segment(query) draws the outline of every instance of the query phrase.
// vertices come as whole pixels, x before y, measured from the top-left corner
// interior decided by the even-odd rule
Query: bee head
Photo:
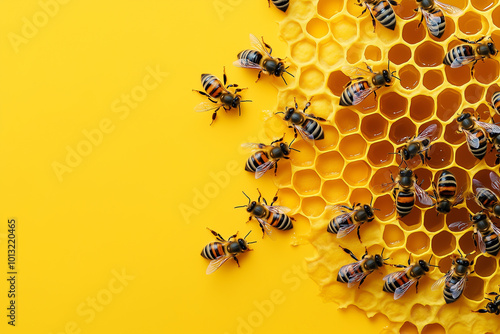
[[[287,144],[282,142],[281,144],[280,142],[280,148],[284,156],[286,156],[290,154],[290,150],[288,145]]]
[[[471,117],[471,114],[469,113],[462,113],[457,119],[458,122],[462,122],[467,119]]]
[[[384,260],[382,256],[377,254],[374,258],[375,262],[376,263],[378,267],[382,267],[384,263]]]
[[[241,99],[242,98],[238,95],[234,95],[236,96],[232,99],[231,105],[233,108],[237,108],[239,106]]]
[[[286,70],[284,62],[278,60],[276,68],[274,71],[274,76],[279,77],[283,75],[283,74]]]
[[[421,268],[426,272],[430,271],[429,270],[429,266],[427,262],[423,260],[419,260],[419,262],[418,263]]]
[[[411,158],[410,153],[410,151],[405,147],[403,148],[402,148],[400,152],[401,156],[403,159],[404,160],[409,160]]]
[[[245,240],[241,238],[238,239],[238,244],[241,250],[243,251],[248,249],[247,244]]]
[[[400,177],[410,177],[410,179],[413,175],[413,171],[409,169],[401,169],[399,173]]]
[[[467,258],[463,257],[464,258],[458,258],[456,261],[457,264],[460,265],[467,267],[470,265],[470,264]]]
[[[292,108],[287,108],[285,113],[284,120],[289,121],[294,113],[295,113],[295,108],[291,107]]]
[[[370,205],[366,204],[364,206],[363,204],[363,209],[365,212],[368,218],[370,218],[374,217],[374,214],[373,209]]]
[[[498,51],[495,47],[494,43],[493,42],[489,42],[487,45],[489,50],[490,55],[495,56],[498,52]]]
[[[257,204],[256,201],[253,201],[249,203],[246,209],[247,212],[252,212],[255,208]]]
[[[383,70],[382,73],[384,79],[386,83],[391,83],[392,79],[391,80],[391,75],[388,70]]]

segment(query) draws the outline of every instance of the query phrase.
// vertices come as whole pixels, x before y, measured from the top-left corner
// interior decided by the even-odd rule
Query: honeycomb
[[[494,92],[500,90],[495,82],[499,75],[499,65],[495,58],[477,62],[473,77],[469,65],[458,68],[445,67],[441,62],[447,51],[460,43],[454,35],[474,41],[483,35],[490,36],[500,48],[500,9],[497,5],[498,0],[456,0],[453,5],[463,10],[463,14],[452,17],[446,14],[446,31],[440,39],[430,35],[424,22],[419,27],[420,15],[413,10],[417,7],[415,0],[401,0],[395,8],[397,23],[394,32],[377,23],[375,33],[369,13],[360,16],[363,9],[353,0],[305,0],[290,2],[288,14],[279,24],[280,35],[289,47],[287,59],[296,78],[287,85],[279,87],[277,112],[292,106],[294,96],[301,107],[313,96],[310,112],[329,121],[322,124],[326,137],[312,146],[299,139],[293,145],[301,152],[292,152],[290,161],[282,162],[274,181],[280,189],[281,204],[291,207],[294,216],[310,222],[311,230],[305,237],[316,249],[315,255],[308,260],[309,275],[320,286],[320,294],[325,301],[333,301],[343,308],[354,305],[371,317],[382,313],[394,324],[386,333],[500,332],[500,324],[495,316],[470,312],[485,306],[484,293],[498,290],[500,278],[497,274],[498,259],[476,252],[469,256],[475,263],[463,294],[457,302],[446,305],[441,290],[433,291],[430,286],[450,269],[452,254],[473,252],[472,228],[461,232],[451,231],[448,226],[455,221],[468,221],[470,213],[481,210],[472,198],[455,207],[448,215],[437,215],[435,208],[421,207],[418,201],[411,213],[401,218],[397,216],[391,194],[381,192],[380,185],[391,181],[390,174],[397,176],[400,159],[392,153],[410,136],[415,135],[433,123],[438,127],[427,165],[419,165],[414,170],[426,192],[432,193],[432,181],[436,182],[441,170],[447,169],[456,176],[459,190],[470,191],[473,177],[489,187],[488,173],[492,170],[498,173],[493,150],[480,162],[469,153],[464,134],[457,133],[456,115],[464,109],[477,112],[482,120],[488,120],[495,113],[488,105]],[[349,288],[335,279],[340,267],[354,261],[337,246],[347,247],[359,258],[367,247],[369,254],[379,254],[385,248],[384,256],[390,256],[389,264],[406,264],[410,253],[413,261],[433,257],[431,263],[440,267],[431,269],[420,281],[418,294],[413,286],[401,299],[394,301],[393,295],[382,291],[383,276],[400,269],[387,266],[371,274],[360,288]],[[343,66],[366,68],[365,62],[377,72],[387,68],[387,59],[400,80],[377,91],[377,100],[372,94],[357,106],[339,107],[340,94],[350,79],[340,71]],[[325,206],[338,204],[369,203],[373,198],[376,220],[361,226],[362,245],[354,232],[341,239],[325,231],[333,216]],[[264,121],[266,129],[274,131],[277,138],[289,129],[277,114]]]

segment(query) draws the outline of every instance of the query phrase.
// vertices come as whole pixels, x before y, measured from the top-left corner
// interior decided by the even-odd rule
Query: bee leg
[[[198,90],[194,90],[194,89],[191,91],[197,92],[202,95],[208,98],[211,102],[216,103],[218,102],[214,100],[211,97],[211,96],[204,92]]]
[[[269,49],[269,53],[270,55],[272,54],[272,50],[271,46],[264,42],[264,40],[262,36],[261,37],[262,41],[265,46]]]
[[[396,1],[392,0],[388,0],[391,5],[395,6],[399,5],[398,4]]]
[[[268,0],[268,7],[270,7],[270,0]]]
[[[423,13],[422,13],[420,21],[417,27],[418,29],[421,25],[424,17]],[[418,12],[418,9],[416,9],[414,10]]]
[[[240,266],[239,262],[236,256],[233,256],[233,258],[237,264],[238,266],[239,268]]]
[[[225,70],[225,65],[223,68],[223,83],[225,87],[227,83],[227,76]]]
[[[307,109],[311,106],[311,101],[313,98],[312,96],[310,99],[306,104],[303,110],[304,114],[305,113]]]
[[[343,251],[351,256],[355,261],[359,261],[359,260],[350,250],[339,245],[339,246]]]
[[[276,176],[278,165],[278,164],[276,161],[274,171],[274,175]]]
[[[362,225],[358,225],[357,230],[357,235],[358,239],[360,242],[361,244],[362,242],[360,235],[360,226]]]
[[[296,99],[294,96],[294,99],[295,109],[298,110],[298,102],[297,104]]]
[[[278,195],[279,189],[278,189],[274,197],[273,196],[273,201],[272,201],[270,206],[274,206],[273,205],[278,199]]]
[[[471,76],[475,75],[474,74],[474,68],[478,60],[475,60],[473,63],[472,67],[471,68]]]
[[[419,153],[420,159],[421,157],[422,164],[426,165],[425,164],[425,158],[423,154],[421,153]]]
[[[212,230],[207,227],[207,228],[213,235],[217,237],[217,239],[221,241],[225,241],[225,239],[217,232]]]
[[[260,191],[257,187],[258,194],[259,192],[258,202],[260,203],[262,196]]]
[[[360,282],[358,286],[358,290],[359,289],[361,285],[362,285],[365,280],[367,276],[367,275],[363,277]]]
[[[416,293],[418,293],[418,290],[419,280],[417,280],[416,285]]]
[[[264,239],[265,234],[266,234],[263,226],[259,221],[259,225],[262,231],[263,235],[262,239],[263,237]]]
[[[212,115],[212,122],[209,124],[212,125],[212,124],[215,120],[217,116],[217,111],[220,109],[218,108],[217,108]]]

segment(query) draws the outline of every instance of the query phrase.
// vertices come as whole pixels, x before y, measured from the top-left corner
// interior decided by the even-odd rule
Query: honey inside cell
[[[342,60],[343,60],[344,56],[343,48],[337,42],[330,38],[331,39],[323,40],[318,44],[318,59],[320,64],[324,66],[330,67],[334,66]]]
[[[487,90],[486,91],[485,101],[487,101],[488,103],[492,103],[491,102],[492,97],[495,92],[499,92],[500,90],[500,86],[499,88],[498,84],[494,84],[490,86],[489,86]]]
[[[413,231],[417,229],[421,226],[422,221],[421,216],[422,218],[422,211],[415,207],[414,207],[409,214],[408,214],[403,217],[399,217],[399,223],[402,228],[407,231]]]
[[[321,186],[321,180],[319,176],[313,170],[309,170],[305,169],[306,170],[301,170],[296,172],[293,177],[293,185],[300,195],[309,195],[314,194],[318,192]]]
[[[294,59],[299,62],[304,63],[308,62],[313,59],[315,55],[316,47],[315,43],[306,39],[305,39],[298,42],[291,47],[291,54]]]
[[[454,116],[460,106],[462,102],[462,97],[460,93],[453,89],[447,88],[441,92],[438,96],[437,101],[437,114],[438,118],[445,122],[447,122],[450,118]]]
[[[463,66],[456,68],[452,68],[449,66],[445,66],[445,71],[447,79],[449,83],[455,86],[461,86],[469,82],[471,77],[470,70],[471,69],[467,66]]]
[[[315,151],[313,147],[308,143],[302,140],[299,141],[293,144],[293,148],[299,150],[300,152],[295,151],[291,149],[290,157],[291,163],[296,166],[302,166],[300,167],[311,166],[314,164],[315,156]]]
[[[388,128],[388,121],[378,113],[370,115],[366,116],[362,119],[361,126],[361,132],[366,139],[370,141],[379,140],[385,138]]]
[[[343,169],[344,165],[344,161],[343,157],[339,153],[335,151],[331,151],[320,155],[317,159],[316,164],[316,169],[321,176],[325,178],[331,178],[338,177],[341,173]]]
[[[403,44],[397,44],[394,46],[389,50],[388,57],[391,62],[397,65],[399,65],[405,63],[409,60],[410,60],[411,56],[412,55],[411,50],[407,45]]]
[[[466,169],[472,169],[475,165],[479,163],[479,160],[472,155],[469,150],[468,145],[467,143],[463,143],[456,151],[456,155],[455,162],[460,166]]]
[[[412,89],[416,88],[419,83],[420,79],[420,74],[418,70],[412,65],[407,65],[401,69],[398,74],[399,74],[401,85],[404,88],[408,90],[412,90]]]
[[[425,72],[423,79],[423,84],[428,90],[432,90],[440,86],[444,81],[443,75],[442,75],[441,71],[434,70],[430,70]]]
[[[350,17],[346,15],[338,15],[331,21],[330,25],[330,29],[334,37],[337,41],[341,43],[345,43],[349,42],[353,40],[357,37],[357,28],[355,20]]]
[[[366,114],[376,110],[377,106],[377,99],[376,101],[375,96],[373,93],[367,96],[362,102],[354,106],[355,109],[360,112],[364,114]]]
[[[341,109],[335,112],[335,121],[338,130],[342,133],[349,133],[353,132],[357,130],[359,125],[359,118],[358,114],[354,112],[349,109]]]
[[[388,247],[398,247],[402,246],[405,242],[405,236],[403,232],[400,228],[396,226],[391,224],[387,224],[384,228],[383,237],[383,239]]]
[[[373,207],[379,209],[375,211],[375,216],[381,221],[386,221],[392,219],[391,217],[393,217],[396,210],[393,198],[392,199],[391,195],[387,194],[388,195],[381,196],[376,199],[374,203]]]
[[[416,48],[414,58],[415,62],[418,66],[425,67],[433,67],[441,64],[443,60],[444,56],[444,51],[442,47],[438,44],[433,42],[427,41],[422,43]]]
[[[431,117],[434,113],[434,101],[432,97],[424,95],[417,95],[411,99],[410,106],[410,117],[417,121],[424,121]]]
[[[487,58],[482,61],[478,61],[474,68],[474,77],[481,83],[485,84],[489,84],[498,79],[499,75],[499,65],[497,60],[489,59],[491,58]]]
[[[349,193],[349,188],[345,182],[340,179],[335,180],[329,180],[324,183],[322,189],[322,195],[324,199],[331,203],[336,203],[344,202],[347,200]]]
[[[352,192],[349,199],[349,203],[355,203],[368,204],[372,203],[373,199],[373,196],[369,190],[362,188],[357,188],[352,191]]]
[[[434,232],[438,231],[442,229],[444,225],[444,215],[440,214],[434,209],[426,210],[426,211],[424,215],[424,226],[426,230],[430,232]]]
[[[348,160],[357,159],[364,155],[366,150],[367,145],[365,140],[358,134],[355,134],[344,137],[339,144],[339,150],[342,155]]]
[[[414,123],[410,119],[406,118],[403,118],[393,123],[390,129],[389,135],[389,139],[395,144],[399,146],[405,142],[410,137],[416,135],[416,127]]]
[[[451,267],[452,265],[452,261],[451,257],[447,256],[449,257],[445,257],[439,261],[438,265],[439,267],[439,271],[444,274],[446,274]]]
[[[300,198],[293,189],[287,188],[283,188],[278,191],[279,204],[289,208],[294,211],[298,209],[300,205]]]
[[[477,14],[473,12],[468,11],[463,14],[458,20],[458,27],[462,33],[466,34],[467,35],[474,35],[478,33],[482,30],[483,27],[481,17]]]
[[[467,298],[471,300],[480,301],[482,301],[484,297],[484,283],[483,279],[480,278],[475,276],[469,276],[469,279],[464,290],[463,295]]]
[[[413,10],[416,8],[415,3],[415,1],[411,0],[403,0],[399,2],[398,1],[398,6],[395,6],[394,9],[395,13],[401,18],[407,20],[412,18],[416,16],[418,14]]]
[[[312,196],[314,197],[307,197],[303,198],[302,203],[302,212],[308,216],[309,217],[317,217],[321,215],[324,211],[325,207],[325,202],[322,198],[317,196]]]
[[[442,231],[434,236],[432,239],[432,247],[433,253],[437,256],[444,256],[449,255],[455,250],[456,246],[456,241],[454,235],[447,231]]]
[[[367,184],[371,173],[371,169],[369,165],[364,161],[357,161],[350,163],[345,167],[348,172],[344,174],[344,178],[347,183],[352,186],[361,186]]]
[[[447,144],[443,142],[437,142],[432,144],[432,147],[429,149],[431,158],[427,162],[430,167],[436,169],[440,169],[444,168],[448,166],[452,163],[454,158],[453,151],[452,147]]]
[[[442,325],[441,325],[437,323],[433,323],[425,326],[422,330],[421,334],[445,334],[446,332]]]
[[[428,189],[431,185],[432,176],[432,172],[429,169],[425,168],[419,168],[414,170],[414,174],[417,180],[419,185],[424,189]],[[415,203],[420,206],[421,206],[420,202],[418,201]]]
[[[497,7],[493,10],[492,15],[492,20],[494,24],[497,28],[500,28],[500,7]]]
[[[361,59],[363,54],[364,46],[360,43],[356,43],[351,46],[347,51],[346,55],[346,59],[350,64],[354,64],[358,63]]]
[[[299,82],[300,87],[305,90],[311,93],[320,89],[324,84],[325,79],[323,74],[320,70],[313,66],[304,69],[300,75]]]
[[[469,103],[474,104],[478,102],[482,99],[483,91],[484,93],[484,89],[483,87],[476,84],[470,84],[465,90],[464,94],[465,100]]]
[[[465,138],[464,134],[462,133],[457,132],[459,128],[459,124],[455,121],[452,121],[447,124],[445,129],[444,138],[445,141],[453,145],[455,145],[464,142]]]
[[[396,166],[389,166],[391,167],[386,167],[378,169],[374,174],[371,179],[370,184],[370,188],[372,192],[376,195],[386,192],[381,185],[387,183],[391,183],[391,175],[397,175],[398,171],[398,167]]]
[[[380,141],[375,143],[371,144],[367,155],[368,160],[370,164],[377,167],[384,166],[391,163],[394,158],[394,153],[393,155],[394,148],[389,141]]]
[[[402,96],[395,92],[389,92],[384,94],[380,98],[380,112],[388,118],[392,120],[396,119],[400,117],[405,114],[408,107],[408,102],[406,98]]]
[[[468,222],[469,220],[469,211],[465,208],[461,207],[463,208],[455,208],[451,210],[451,212],[446,215],[446,223],[449,228],[450,223],[451,224],[457,222]]]
[[[342,72],[343,71],[338,70],[333,72],[329,75],[328,82],[328,87],[333,94],[340,97],[343,91],[346,86],[350,81],[349,77]]]
[[[492,8],[496,5],[497,1],[498,0],[471,0],[471,3],[474,7],[475,8],[479,10],[484,11],[488,10]]]
[[[414,20],[404,25],[402,33],[403,38],[407,43],[411,44],[415,44],[422,41],[425,38],[426,34],[426,29],[424,25],[423,24],[419,26],[419,20]]]
[[[334,15],[342,11],[343,7],[343,3],[344,2],[340,1],[319,0],[317,6],[318,14],[323,17],[327,19],[331,18]]]
[[[326,125],[321,125],[323,129],[324,133],[324,139],[315,141],[315,144],[318,149],[322,151],[335,148],[337,146],[339,139],[339,134],[337,130],[332,126]]]
[[[493,257],[487,257],[483,255],[479,255],[475,260],[474,269],[477,275],[478,275],[484,278],[490,276],[496,272],[497,266],[497,262],[495,258]]]
[[[429,248],[430,241],[429,238],[425,233],[421,232],[416,232],[409,235],[406,242],[406,247],[409,252],[413,254],[418,255],[425,253]]]
[[[380,48],[377,47],[372,45],[370,45],[366,47],[364,54],[366,60],[375,61],[380,61],[382,57],[382,53],[380,49]]]
[[[327,35],[329,31],[328,25],[322,20],[317,18],[312,18],[308,23],[306,27],[307,32],[312,36],[319,39]]]

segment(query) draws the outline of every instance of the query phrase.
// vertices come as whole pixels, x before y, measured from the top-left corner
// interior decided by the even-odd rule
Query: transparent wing
[[[411,266],[408,266],[403,270],[391,273],[385,276],[383,279],[385,281],[390,280],[388,279],[394,280],[398,280],[408,273],[411,268]]]
[[[432,285],[431,290],[435,290],[439,289],[442,284],[446,281],[450,279],[454,271],[454,268],[453,270],[449,270],[446,274],[439,279]]]
[[[455,232],[465,231],[463,230],[465,230],[471,226],[471,224],[466,222],[460,221],[452,223],[449,225],[449,229]]]
[[[265,233],[273,240],[274,240],[274,237],[272,233],[272,228],[271,230],[270,224],[269,224],[265,221],[260,218],[256,217],[255,217],[259,223],[263,228]]]
[[[270,160],[265,163],[257,167],[255,174],[255,178],[257,179],[263,176],[269,169],[273,168],[276,162],[274,161],[276,160]]]
[[[354,230],[360,225],[358,224],[351,224],[347,225],[341,226],[337,234],[337,238],[341,238],[344,237],[350,233]]]
[[[477,124],[487,131],[490,135],[500,134],[500,126],[496,125],[497,124],[488,123],[480,121],[476,121],[476,125]]]
[[[387,182],[389,183],[385,183],[381,185],[380,184],[380,188],[381,192],[388,192],[392,190],[397,184],[396,182]],[[379,187],[375,187],[378,189],[379,189]]]
[[[267,50],[267,49],[255,35],[251,34],[250,35],[250,41],[252,46],[256,49],[262,53],[266,54],[268,57],[273,58],[269,53]]]
[[[497,236],[500,236],[500,230],[495,224],[491,223],[492,228],[495,234],[497,234]]]
[[[466,276],[468,275],[464,275],[457,283],[450,288],[450,290],[452,293],[452,295],[453,299],[457,299],[462,293],[465,287],[466,283]]]
[[[475,179],[472,180],[473,184],[473,188],[474,188],[476,192],[481,188],[485,188],[486,190],[486,188],[479,180]]]
[[[486,253],[486,246],[481,233],[478,230],[476,234],[476,235],[478,247],[481,253]]]
[[[407,282],[401,286],[396,289],[394,295],[394,299],[396,300],[402,297],[409,289],[413,284],[417,282],[417,279],[411,279],[411,280]]]
[[[474,148],[478,148],[480,146],[480,142],[478,138],[472,133],[466,130],[463,130],[463,131],[466,135],[466,139],[470,147]]]
[[[495,190],[500,191],[500,178],[495,172],[491,171],[489,175],[490,179],[492,183],[492,186]]]
[[[357,67],[345,66],[343,66],[341,70],[346,75],[352,80],[357,80],[361,78],[368,79],[372,77],[373,73],[370,72]]]
[[[424,10],[422,10],[423,15],[426,21],[427,26],[437,26],[441,23],[440,18],[440,17],[430,14],[428,11]]]
[[[211,260],[207,268],[206,273],[208,275],[214,272],[215,271],[223,264],[229,259],[233,256],[227,254],[226,255],[219,257],[215,259]]]
[[[450,66],[452,68],[457,68],[472,62],[475,60],[475,56],[461,56],[463,57],[458,57],[454,59]]]
[[[415,190],[415,192],[419,201],[424,205],[429,205],[427,206],[433,205],[433,202],[431,197],[415,182],[414,184]]]
[[[262,69],[260,65],[250,61],[246,59],[239,59],[233,62],[234,67],[235,66],[238,67],[256,69]]]
[[[461,189],[459,193],[456,197],[453,206],[454,204],[454,206],[459,204],[463,202],[464,198],[465,198],[464,195],[463,189]]]
[[[359,269],[361,260],[357,262],[348,264],[341,267],[339,271],[339,275],[341,276],[345,276],[350,272],[356,271]],[[351,285],[352,275],[349,279],[348,283],[348,287],[350,287],[354,284],[354,280]]]
[[[195,113],[196,112],[204,112],[214,110],[223,106],[221,103],[213,104],[215,103],[207,102],[203,102],[199,104],[194,108]]]
[[[268,206],[264,205],[269,211],[282,214],[286,214],[291,211],[291,209],[287,207],[283,206]]]
[[[300,126],[294,125],[294,127],[301,136],[305,141],[311,144],[314,144],[314,137],[312,134],[308,133]]]
[[[244,143],[240,145],[242,146],[241,147],[253,150],[262,150],[262,149],[271,147],[271,146],[260,143]]]
[[[458,15],[462,13],[463,12],[461,9],[451,5],[443,3],[437,0],[434,0],[434,3],[438,6],[445,12],[450,15]]]
[[[349,288],[350,288],[354,286],[369,274],[372,272],[370,271],[367,271],[359,273],[353,275],[349,278],[348,287]]]
[[[421,140],[427,138],[431,138],[434,134],[437,129],[437,125],[435,124],[431,124],[419,134],[418,135],[415,139],[417,140]]]
[[[353,98],[353,105],[356,105],[360,103],[369,95],[376,90],[376,87],[371,87],[365,90],[355,92]]]

